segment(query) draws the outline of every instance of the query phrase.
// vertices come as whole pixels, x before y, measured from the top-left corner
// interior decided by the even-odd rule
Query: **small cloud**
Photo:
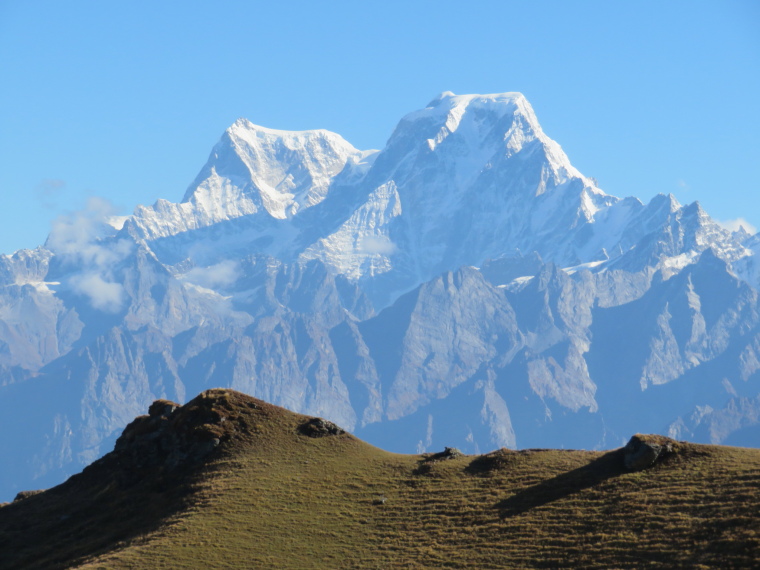
[[[209,267],[196,267],[192,269],[185,274],[185,279],[194,284],[209,289],[213,289],[230,285],[236,281],[239,276],[239,270],[237,262],[230,260],[225,260]]]
[[[67,267],[73,268],[74,272],[66,280],[73,291],[88,298],[93,308],[106,312],[119,312],[126,298],[124,288],[113,275],[114,271],[119,263],[128,257],[134,249],[134,243],[127,239],[113,239],[116,230],[109,222],[115,212],[113,205],[103,198],[90,197],[84,209],[58,216],[51,224],[51,232],[45,245],[61,259]]]
[[[679,179],[676,184],[680,189],[684,191],[689,191],[690,187],[683,179]]]
[[[725,229],[731,232],[736,232],[743,228],[746,232],[750,234],[755,234],[758,229],[743,218],[739,217],[738,218],[724,221],[716,220],[719,225]]]
[[[95,197],[90,197],[84,209],[60,215],[51,223],[51,230],[45,246],[58,254],[79,256],[84,261],[100,264],[108,262],[113,253],[117,253],[120,258],[122,251],[114,251],[114,247],[104,248],[97,241],[114,233],[114,227],[107,222],[116,211],[113,205],[106,199]]]
[[[106,280],[103,276],[95,272],[74,275],[69,281],[73,290],[80,294],[87,296],[95,309],[110,313],[117,313],[121,308],[124,301],[124,287],[119,283]]]
[[[372,254],[389,255],[393,254],[397,248],[395,244],[386,236],[365,236],[360,241],[358,245],[358,251],[362,253]]]

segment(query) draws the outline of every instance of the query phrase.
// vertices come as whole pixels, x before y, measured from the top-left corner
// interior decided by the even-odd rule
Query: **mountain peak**
[[[218,209],[225,206],[218,201],[229,198],[232,190],[243,200],[250,200],[252,204],[246,213],[264,210],[273,218],[282,219],[291,217],[301,209],[315,205],[324,199],[331,181],[344,167],[347,161],[353,157],[357,159],[363,154],[337,134],[326,130],[287,131],[272,129],[253,124],[248,119],[238,119],[225,133],[212,152],[207,164],[185,194],[184,201],[194,201]]]
[[[206,164],[188,188],[181,202],[176,204],[166,203],[137,208],[131,225],[141,238],[155,239],[206,227],[245,216],[256,215],[282,220],[292,218],[300,211],[320,203],[326,196],[333,179],[351,162],[358,164],[367,159],[368,153],[359,151],[339,135],[325,129],[298,131],[278,130],[256,125],[247,119],[239,118],[227,129],[213,149]]]
[[[451,115],[461,116],[467,111],[477,110],[481,113],[490,115],[489,119],[493,121],[494,117],[513,113],[516,111],[529,118],[532,126],[540,129],[532,109],[526,98],[520,92],[510,92],[491,94],[473,94],[457,95],[450,91],[445,91],[432,100],[425,108],[415,111],[406,115],[403,120],[410,121],[437,119]],[[486,116],[480,116],[482,121]]]
[[[424,145],[433,151],[453,135],[455,143],[449,141],[446,146],[452,147],[456,155],[467,154],[466,165],[477,173],[489,164],[494,157],[505,154],[511,156],[540,147],[547,160],[547,165],[557,179],[584,178],[584,185],[594,186],[590,180],[586,180],[572,165],[560,145],[545,134],[530,103],[522,93],[514,92],[458,95],[447,90],[431,101],[428,106],[404,116],[389,142],[389,146],[393,145],[393,139],[410,140],[427,139]],[[446,156],[445,161],[450,162],[456,157]]]
[[[426,105],[426,107],[434,107],[443,100],[447,98],[453,97],[456,95],[450,91],[443,91]]]
[[[444,91],[432,100],[426,107],[436,107],[441,104],[447,102],[452,102],[458,104],[475,102],[477,104],[486,104],[490,103],[499,104],[504,104],[515,103],[519,101],[528,101],[523,94],[519,92],[506,92],[490,94],[470,94],[458,95],[450,91]]]
[[[337,145],[347,147],[354,151],[359,152],[340,135],[326,129],[288,130],[275,129],[256,124],[245,118],[238,118],[231,126],[226,129],[225,134],[233,138],[249,138],[252,136],[262,138],[268,138],[281,140],[285,145],[292,141],[300,140],[327,139]]]

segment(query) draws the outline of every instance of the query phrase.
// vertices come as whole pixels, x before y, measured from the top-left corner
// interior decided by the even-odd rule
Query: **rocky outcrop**
[[[464,455],[459,449],[451,447],[445,447],[443,451],[429,455],[426,459],[428,461],[433,461],[449,459],[453,459]]]
[[[151,404],[148,415],[139,416],[127,426],[116,442],[113,453],[122,468],[122,476],[129,480],[138,473],[147,469],[156,469],[172,471],[194,465],[208,456],[223,442],[229,439],[244,425],[236,409],[241,406],[240,398],[232,391],[216,389],[204,392],[184,406],[161,398]],[[251,398],[244,398],[246,407],[255,408],[257,404]]]
[[[423,454],[421,459],[417,467],[413,472],[416,475],[429,475],[433,474],[434,468],[435,465],[442,461],[454,459],[465,456],[459,449],[451,447],[445,447],[442,452]]]
[[[511,464],[515,459],[521,453],[507,448],[502,448],[491,452],[475,457],[466,468],[467,472],[473,474],[486,474],[503,468]]]
[[[299,432],[304,435],[315,438],[336,435],[341,435],[347,432],[334,423],[322,418],[312,418],[300,426],[299,427]]]
[[[653,465],[658,461],[670,454],[675,452],[677,448],[677,442],[666,437],[655,435],[647,435],[635,434],[629,441],[623,450],[623,460],[625,468],[632,471],[637,471],[645,469]]]
[[[24,500],[44,492],[44,488],[39,490],[32,490],[22,491],[18,493],[14,499],[14,503]]]

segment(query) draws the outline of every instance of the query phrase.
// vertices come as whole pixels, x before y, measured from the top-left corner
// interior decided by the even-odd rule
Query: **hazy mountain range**
[[[182,402],[210,387],[230,387],[298,412],[325,417],[386,449],[412,453],[452,446],[480,453],[499,447],[611,448],[622,444],[635,432],[653,432],[693,441],[760,446],[760,238],[723,229],[697,203],[681,206],[673,196],[660,195],[648,202],[608,195],[573,167],[559,145],[544,134],[527,100],[520,93],[457,96],[445,92],[424,108],[402,118],[383,150],[361,151],[329,131],[286,132],[259,127],[242,118],[226,131],[180,203],[161,200],[125,218],[114,216],[104,201],[92,200],[87,210],[59,219],[44,246],[0,257],[0,446],[0,499],[22,489],[53,485],[110,450],[123,427],[158,397]]]

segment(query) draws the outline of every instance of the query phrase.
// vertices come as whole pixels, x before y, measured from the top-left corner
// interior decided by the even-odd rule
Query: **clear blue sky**
[[[596,177],[604,191],[620,196],[635,195],[646,201],[658,192],[673,193],[683,203],[699,200],[714,218],[725,220],[741,217],[760,227],[760,1],[589,1],[351,2],[221,1],[142,2],[0,0],[0,253],[44,243],[52,218],[82,206],[90,194],[107,198],[128,214],[136,204],[180,199],[225,128],[240,116],[267,127],[286,129],[325,128],[339,133],[359,148],[381,148],[401,116],[424,105],[442,90],[458,93],[524,92],[548,135],[559,142],[582,173]]]

